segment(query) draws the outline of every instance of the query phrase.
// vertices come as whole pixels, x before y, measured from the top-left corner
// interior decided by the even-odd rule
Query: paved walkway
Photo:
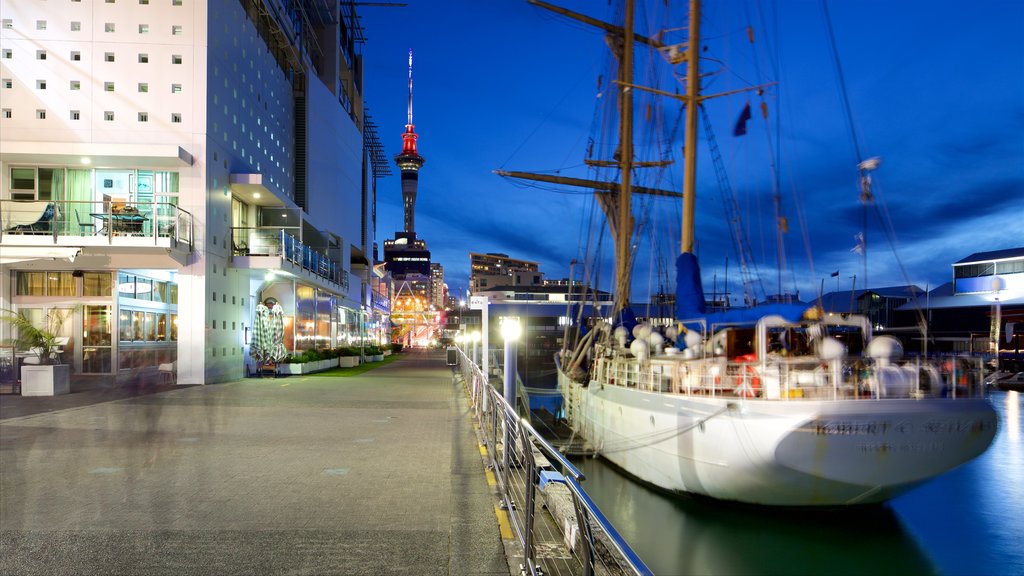
[[[0,421],[0,574],[166,574],[170,575],[349,574],[396,574],[439,575],[510,574],[494,510],[496,499],[487,483],[465,394],[454,382],[440,352],[407,351],[394,363],[351,378],[301,376],[179,388],[92,404],[49,398],[61,407],[45,412],[28,408],[36,398],[0,397],[4,419]]]

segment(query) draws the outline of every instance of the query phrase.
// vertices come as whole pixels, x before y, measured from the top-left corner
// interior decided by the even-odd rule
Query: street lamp
[[[521,334],[521,328],[518,318],[510,317],[503,317],[501,323],[501,332],[504,339],[504,398],[515,414],[519,414],[516,407],[517,342]],[[511,451],[511,425],[509,421],[510,416],[506,415],[503,419],[504,425],[503,446],[503,460],[506,485],[507,487],[507,475],[509,468],[509,455]]]
[[[469,338],[473,345],[472,350],[472,355],[471,359],[474,364],[477,364],[477,350],[478,344],[481,338],[479,331],[475,331],[467,335]]]
[[[502,319],[501,328],[501,332],[505,342],[504,351],[504,362],[505,366],[504,377],[504,395],[507,402],[514,408],[516,399],[515,390],[516,384],[518,339],[520,338],[522,330],[518,318],[510,317],[506,317]]]

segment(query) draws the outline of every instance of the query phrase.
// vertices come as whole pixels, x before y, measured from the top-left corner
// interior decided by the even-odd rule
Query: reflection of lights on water
[[[1019,406],[1020,406],[1019,392],[1015,391],[1008,391],[1006,394],[1005,419],[1005,427],[1007,441],[1011,444],[1019,444],[1021,440],[1021,426]]]

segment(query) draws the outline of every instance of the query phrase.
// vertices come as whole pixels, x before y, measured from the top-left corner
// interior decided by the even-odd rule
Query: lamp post
[[[477,330],[468,335],[470,340],[473,344],[472,349],[472,353],[471,360],[474,365],[478,365],[477,355],[478,349],[478,344],[480,341],[480,334]]]
[[[507,403],[512,407],[513,413],[517,414],[516,405],[517,344],[521,333],[521,328],[518,318],[510,317],[504,317],[501,323],[501,332],[504,339],[504,397]],[[503,457],[504,470],[507,475],[509,463],[509,454],[511,450],[511,427],[507,416],[503,420],[504,424]]]

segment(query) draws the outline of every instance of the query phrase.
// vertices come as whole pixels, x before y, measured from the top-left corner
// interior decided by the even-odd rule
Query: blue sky
[[[365,98],[389,158],[399,151],[406,117],[407,52],[414,50],[414,120],[425,165],[421,172],[416,212],[417,233],[425,239],[454,293],[463,293],[468,282],[469,252],[500,252],[538,262],[548,278],[566,277],[572,259],[584,260],[595,244],[593,194],[568,188],[524,186],[492,174],[496,168],[592,177],[581,165],[603,101],[608,99],[608,53],[601,33],[519,0],[409,1],[407,7],[358,7],[365,30]],[[911,283],[934,287],[951,279],[950,264],[974,252],[1024,246],[1024,53],[1019,38],[1024,26],[1024,3],[1013,0],[831,1],[829,8],[861,156],[883,158],[874,178],[878,205],[869,207],[867,276],[870,287]],[[826,291],[835,289],[837,269],[841,288],[863,287],[865,262],[853,249],[865,212],[858,200],[857,157],[841,100],[820,1],[784,0],[768,12],[755,0],[708,4],[703,21],[707,63],[706,91],[726,90],[763,81],[779,81],[765,96],[772,117],[768,125],[759,117],[759,97],[740,94],[706,103],[766,294],[797,289],[805,299],[814,296],[824,278]],[[697,238],[707,292],[724,281],[728,256],[730,291],[736,299],[743,292],[716,181],[703,136],[699,171]],[[664,286],[662,266],[670,266],[678,236],[678,202],[657,200],[639,205],[639,217],[660,239],[640,241],[634,281],[634,301]],[[398,170],[378,183],[378,243],[403,226]],[[780,196],[790,230],[785,236],[784,272],[778,271],[768,146],[779,142]],[[610,18],[609,2],[577,0],[557,4],[605,20]],[[670,131],[680,108],[669,98],[653,105],[663,134]],[[731,129],[747,101],[755,110],[748,135],[734,138]],[[673,166],[658,186],[680,190],[680,168]],[[610,269],[610,241],[600,251],[602,276]],[[894,253],[879,215],[892,222]],[[654,33],[642,11],[637,32]],[[756,40],[752,50],[744,28],[753,22]]]

